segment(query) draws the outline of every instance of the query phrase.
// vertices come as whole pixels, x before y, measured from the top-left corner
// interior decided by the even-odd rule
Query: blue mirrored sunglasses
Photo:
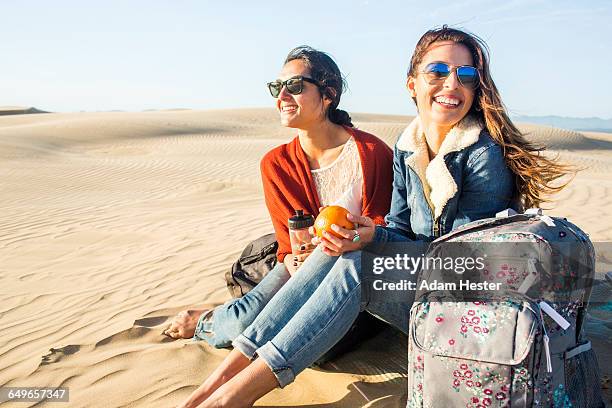
[[[466,65],[464,66],[454,66],[441,62],[435,62],[427,65],[421,73],[426,74],[431,81],[434,81],[447,78],[454,71],[456,71],[457,77],[461,85],[467,88],[476,89],[479,85],[479,72],[475,67]]]

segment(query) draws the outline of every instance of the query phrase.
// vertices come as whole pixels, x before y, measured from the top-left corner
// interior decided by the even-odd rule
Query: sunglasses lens
[[[303,89],[303,82],[301,78],[292,78],[288,80],[287,80],[286,84],[288,92],[293,95],[296,95],[301,93]]]
[[[457,75],[460,81],[463,86],[473,88],[477,86],[479,82],[479,77],[477,69],[473,67],[467,66],[457,67]]]
[[[276,98],[279,96],[282,86],[282,84],[278,82],[271,82],[267,84],[269,91],[272,97]]]
[[[431,63],[426,66],[424,72],[434,79],[445,78],[449,76],[450,72],[450,68],[447,64],[441,63]]]

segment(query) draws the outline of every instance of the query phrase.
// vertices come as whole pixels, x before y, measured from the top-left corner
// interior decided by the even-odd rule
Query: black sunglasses
[[[456,71],[457,77],[462,86],[473,89],[479,86],[479,72],[474,66],[454,66],[441,62],[435,62],[427,65],[422,72],[430,78],[430,81],[434,81],[447,78],[451,75],[453,71]]]
[[[269,82],[267,86],[272,97],[277,98],[280,94],[283,87],[286,86],[288,92],[292,95],[296,95],[300,94],[303,90],[304,85],[304,81],[309,82],[318,86],[320,85],[319,82],[311,78],[300,76],[295,76],[284,81],[279,81]]]

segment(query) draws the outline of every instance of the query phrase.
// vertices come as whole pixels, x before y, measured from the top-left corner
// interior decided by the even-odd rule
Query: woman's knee
[[[343,254],[339,257],[334,266],[331,270],[330,273],[340,276],[345,277],[349,276],[357,282],[361,282],[361,251],[351,251]]]

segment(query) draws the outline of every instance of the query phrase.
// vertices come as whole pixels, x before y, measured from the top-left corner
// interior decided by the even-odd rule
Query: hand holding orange
[[[326,231],[339,238],[343,238],[331,229],[331,225],[335,224],[343,228],[351,230],[356,228],[356,225],[347,219],[348,210],[340,206],[328,206],[321,211],[317,217],[314,224],[315,232],[318,237],[322,237],[323,231]]]

